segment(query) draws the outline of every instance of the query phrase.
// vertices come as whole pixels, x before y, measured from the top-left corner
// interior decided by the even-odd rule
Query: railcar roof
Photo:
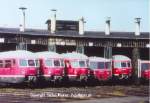
[[[74,52],[70,53],[66,53],[62,54],[63,57],[67,59],[87,59],[89,58],[85,55],[80,53]]]
[[[150,60],[140,60],[140,59],[138,60],[142,63],[150,63]]]
[[[17,50],[15,51],[10,51],[4,52],[0,52],[0,58],[4,58],[2,59],[7,58],[5,59],[10,58],[18,58],[31,59],[36,59],[36,56],[34,55],[35,54],[29,51],[23,50]]]
[[[123,60],[132,60],[128,57],[123,55],[115,55],[111,58],[114,60],[120,61]]]
[[[55,52],[49,51],[45,51],[43,52],[38,52],[34,54],[36,54],[38,58],[63,58],[61,55]]]
[[[112,59],[109,59],[101,57],[89,57],[89,61],[96,61],[103,62],[107,62],[111,60]]]

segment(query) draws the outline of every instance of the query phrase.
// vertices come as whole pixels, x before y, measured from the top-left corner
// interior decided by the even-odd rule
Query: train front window
[[[143,63],[142,62],[141,67],[142,70],[146,70],[150,69],[150,63]]]
[[[64,62],[65,61],[61,60],[61,67],[64,67]]]
[[[127,67],[127,63],[126,62],[122,62],[121,65],[121,67]]]
[[[114,62],[114,68],[120,68],[121,67],[121,63],[119,62]]]
[[[37,67],[41,66],[40,65],[39,60],[35,60],[36,66]]]
[[[105,67],[105,63],[103,62],[98,62],[98,69],[104,69]]]
[[[127,62],[128,67],[132,67],[131,66],[130,62]]]
[[[78,61],[71,61],[71,66],[74,68],[78,68],[79,66]]]
[[[61,65],[59,60],[54,60],[54,66],[58,67],[62,66]]]
[[[105,62],[105,68],[107,69],[111,69],[111,62]]]
[[[81,68],[86,67],[86,62],[84,61],[79,61],[79,65]]]
[[[28,66],[27,63],[28,65],[27,60],[23,59],[22,59],[19,61],[19,65],[22,66]]]
[[[34,60],[28,60],[28,65],[31,66],[35,66],[35,64]]]
[[[97,69],[97,62],[90,62],[90,65],[89,65],[91,69]]]
[[[45,60],[45,65],[51,67],[53,66],[52,63],[53,65],[52,60],[48,59],[49,60]]]

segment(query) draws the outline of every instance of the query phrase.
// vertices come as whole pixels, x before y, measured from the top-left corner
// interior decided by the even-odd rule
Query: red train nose
[[[26,72],[26,75],[37,75],[37,70],[39,69],[35,68],[28,68]]]

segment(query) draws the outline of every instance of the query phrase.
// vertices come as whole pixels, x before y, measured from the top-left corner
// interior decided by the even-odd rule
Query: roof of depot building
[[[17,34],[24,35],[39,36],[52,36],[67,37],[72,37],[87,38],[103,38],[118,39],[149,39],[150,37],[150,33],[148,32],[140,32],[142,33],[138,36],[136,36],[134,32],[113,32],[113,31],[109,34],[111,35],[105,35],[105,32],[101,31],[85,31],[84,35],[79,35],[79,32],[77,31],[67,31],[69,30],[61,31],[56,31],[56,33],[55,34],[51,34],[51,32],[47,30],[41,29],[25,29],[25,31],[24,32],[20,32],[19,29],[20,28],[5,28],[1,27],[0,30],[0,35],[7,34],[15,35]]]

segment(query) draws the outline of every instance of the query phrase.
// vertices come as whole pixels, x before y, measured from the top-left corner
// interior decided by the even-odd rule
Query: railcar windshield
[[[150,63],[143,63],[142,62],[141,67],[142,70],[146,70],[150,69]]]
[[[45,65],[49,67],[52,67],[53,65],[52,60],[48,59],[49,60],[45,60]]]
[[[54,60],[54,66],[56,67],[60,67],[61,65],[61,64],[60,60]]]
[[[78,61],[71,61],[71,66],[74,68],[78,68],[79,66]]]
[[[28,60],[28,65],[31,66],[36,66],[35,61],[33,60]]]
[[[106,69],[111,69],[111,62],[105,62],[105,65]]]
[[[114,68],[121,68],[121,62],[114,62]]]
[[[90,68],[93,69],[110,69],[111,67],[111,62],[90,62]]]
[[[126,68],[131,67],[131,63],[129,61],[123,62],[119,61],[121,62],[114,62],[114,68]]]
[[[38,67],[39,65],[39,61],[37,60],[31,59],[27,60],[29,59],[20,59],[19,61],[19,65],[23,67]]]
[[[48,59],[46,60],[45,61],[45,65],[49,67],[64,67],[64,61],[60,59]]]
[[[22,66],[27,67],[28,65],[27,60],[23,59],[21,59],[19,63],[21,67]]]
[[[74,68],[86,68],[87,67],[87,63],[86,60],[73,60],[75,61],[71,61],[71,66]]]
[[[82,67],[86,67],[86,62],[84,61],[79,61],[79,66]]]

